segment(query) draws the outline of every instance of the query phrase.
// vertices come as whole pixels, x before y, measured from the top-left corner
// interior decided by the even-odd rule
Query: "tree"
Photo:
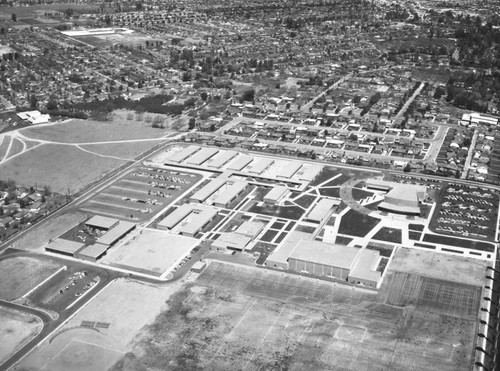
[[[190,118],[189,121],[188,126],[189,130],[191,130],[195,128],[196,122],[195,118],[191,117],[193,118]]]
[[[405,172],[409,172],[411,171],[411,167],[410,163],[406,163],[408,164],[404,167],[403,171]]]
[[[13,22],[17,22],[17,15],[14,13],[12,13],[11,18]]]
[[[30,106],[32,109],[36,109],[38,106],[38,100],[35,94],[31,94],[33,95],[30,95]]]

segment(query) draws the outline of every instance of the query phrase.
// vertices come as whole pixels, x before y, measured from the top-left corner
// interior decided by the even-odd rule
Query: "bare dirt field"
[[[42,186],[49,185],[54,192],[65,194],[69,191],[73,193],[84,186],[100,178],[105,174],[123,164],[125,161],[114,158],[97,156],[83,151],[74,146],[60,145],[44,144],[5,163],[0,166],[0,170],[3,178],[15,180],[18,185],[31,186],[35,185]]]
[[[465,370],[470,369],[475,320],[448,316],[435,309],[431,312],[412,305],[403,307],[387,305],[377,293],[286,274],[213,262],[194,283],[175,294],[169,301],[169,309],[164,312],[135,339],[136,344],[133,350],[120,359],[112,370],[164,369],[175,370],[197,369],[218,370],[261,370],[265,369],[314,370]]]
[[[137,270],[144,273],[160,276],[174,266],[174,264],[188,254],[196,245],[199,241],[193,238],[177,235],[173,235],[163,231],[151,230],[141,230],[142,234],[137,234],[130,240],[120,246],[114,247],[108,251],[102,261],[103,263],[122,267],[126,265],[127,269]]]
[[[62,266],[50,260],[27,257],[12,257],[0,261],[0,298],[8,301],[16,299],[27,293],[32,288],[56,272]]]
[[[177,290],[180,284],[174,284],[168,287],[157,288],[152,285],[121,279],[112,283],[81,310],[56,333],[48,339],[21,361],[21,365],[13,369],[31,370],[70,371],[106,370],[128,351],[131,346],[129,343],[142,328],[156,317],[164,306],[166,301],[173,291]]]
[[[108,122],[99,122],[88,120],[82,120],[74,119],[64,123],[48,126],[39,126],[31,127],[21,130],[22,134],[29,138],[68,143],[84,143],[125,140],[139,139],[160,138],[170,132],[169,131],[152,128],[151,124],[131,122],[124,120],[119,120]]]
[[[74,227],[85,220],[86,216],[82,213],[73,212],[75,213],[67,213],[59,216],[47,223],[37,227],[13,243],[12,247],[16,249],[27,250],[35,250],[42,251],[45,244],[49,242],[50,240],[59,236],[68,230]]]
[[[478,259],[469,259],[452,255],[447,255],[429,251],[405,248],[399,248],[395,254],[391,265],[391,269],[407,273],[419,274],[436,279],[476,286],[483,286],[488,263]]]
[[[38,334],[42,329],[43,325],[41,320],[34,316],[20,313],[16,311],[12,311],[4,308],[0,308],[0,364],[4,361],[12,354]]]

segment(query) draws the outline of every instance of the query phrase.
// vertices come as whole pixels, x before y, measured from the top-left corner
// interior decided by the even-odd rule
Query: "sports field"
[[[38,334],[42,329],[42,321],[38,318],[34,316],[3,308],[0,308],[0,364],[4,361],[11,355]]]
[[[186,287],[170,299],[168,310],[164,312],[136,338],[136,347],[116,364],[113,370],[162,369],[258,370],[271,369],[309,370],[468,370],[471,364],[472,342],[476,322],[472,319],[450,317],[439,312],[439,308],[431,312],[412,306],[403,307],[387,305],[377,293],[286,274],[213,262],[191,286]]]
[[[138,271],[138,272],[160,276],[171,269],[175,263],[187,255],[196,245],[199,241],[193,238],[177,235],[173,235],[163,231],[153,230],[142,230],[141,233],[136,235],[124,244],[113,248],[109,250],[103,259],[102,263]]]
[[[14,257],[0,260],[0,299],[11,301],[18,298],[30,291],[34,287],[56,272],[62,266],[50,260],[41,258],[21,257]]]
[[[23,135],[29,138],[68,143],[85,143],[139,139],[160,138],[168,133],[164,130],[152,128],[151,124],[133,122],[124,120],[120,120],[108,122],[100,122],[89,120],[83,120],[73,119],[64,123],[48,126],[35,126],[20,130]]]
[[[151,285],[121,279],[112,283],[60,329],[21,361],[20,369],[55,371],[106,370],[128,351],[130,342],[143,326],[152,321],[164,306],[170,294],[177,288],[176,284],[166,287],[158,288]]]

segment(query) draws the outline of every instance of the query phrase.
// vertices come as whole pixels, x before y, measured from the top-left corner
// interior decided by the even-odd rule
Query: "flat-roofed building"
[[[193,210],[179,225],[177,230],[178,234],[186,236],[193,237],[198,233],[202,231],[218,214],[218,210],[214,208],[205,206],[193,205]]]
[[[253,239],[256,237],[261,233],[264,228],[265,224],[261,222],[253,221],[245,221],[237,228],[235,232],[252,238]]]
[[[195,153],[199,151],[201,147],[193,145],[184,148],[177,152],[173,154],[168,159],[168,161],[176,163],[180,163],[184,161]]]
[[[192,265],[192,266],[190,270],[195,273],[201,273],[205,268],[207,264],[206,262],[198,261]]]
[[[286,162],[285,166],[282,166],[276,176],[279,178],[289,179],[290,178],[302,168],[302,164],[296,161],[286,161]]]
[[[136,227],[135,223],[124,221],[120,221],[118,225],[109,230],[101,236],[96,240],[96,244],[104,245],[109,247],[116,243],[116,242],[122,238]]]
[[[202,149],[194,154],[183,162],[184,163],[190,165],[200,165],[217,154],[219,151],[218,149],[210,148],[202,148]]]
[[[270,204],[275,204],[277,203],[285,197],[290,192],[288,188],[288,187],[280,185],[276,185],[264,196],[263,201]]]
[[[218,207],[226,207],[232,202],[238,198],[242,194],[243,194],[249,185],[246,181],[238,181],[228,180],[223,188],[220,189],[220,192],[217,193],[213,200],[213,204]]]
[[[206,164],[208,167],[216,169],[220,169],[221,167],[227,163],[232,159],[238,155],[238,153],[234,151],[219,151],[219,153],[212,158],[210,162]]]
[[[339,206],[341,202],[340,200],[336,200],[332,199],[322,198],[312,209],[307,216],[307,220],[319,223],[325,218],[331,214],[333,208]]]
[[[308,273],[313,275],[331,277],[343,280],[347,279],[355,263],[359,253],[359,249],[342,245],[330,244],[314,240],[302,240],[298,242],[288,258],[289,269],[295,271]]]
[[[118,224],[120,220],[113,218],[102,216],[97,215],[92,217],[92,218],[85,222],[85,225],[89,226],[89,227],[101,230],[108,230],[112,228]]]
[[[253,239],[242,234],[236,233],[222,233],[220,237],[211,244],[211,249],[219,251],[232,250],[242,251]]]
[[[228,170],[235,171],[241,171],[253,161],[254,161],[254,157],[252,156],[247,155],[243,154],[239,154],[227,167]]]
[[[297,231],[291,231],[287,236],[283,242],[272,252],[266,260],[265,264],[267,267],[280,269],[285,270],[289,270],[289,264],[288,260],[291,254],[297,245],[297,242],[304,240],[312,240],[312,235],[309,233]]]
[[[387,192],[392,188],[391,183],[392,182],[389,182],[377,179],[371,179],[366,181],[366,188],[369,189],[382,191]]]
[[[77,253],[76,257],[80,259],[92,262],[96,262],[99,259],[105,254],[109,247],[109,246],[101,244],[95,244],[84,247],[83,249],[82,249]]]
[[[196,192],[190,197],[190,201],[193,202],[202,203],[204,202],[222,187],[224,186],[227,180],[218,178],[211,181]]]
[[[296,178],[302,181],[311,182],[320,174],[323,169],[323,165],[311,164],[306,164],[292,177]]]
[[[73,257],[82,249],[86,246],[84,243],[68,240],[60,238],[56,238],[49,243],[45,248],[46,251],[55,253],[68,256]]]
[[[252,166],[249,170],[248,172],[252,174],[260,175],[261,174],[269,167],[274,163],[274,159],[264,158],[259,158],[256,162],[252,164]]]
[[[360,284],[368,287],[377,288],[381,280],[381,273],[376,270],[380,261],[380,254],[377,250],[365,249],[362,250],[356,263],[352,270],[350,271],[348,281],[353,284]]]
[[[169,230],[173,228],[192,212],[194,206],[190,204],[183,204],[178,207],[164,218],[157,224],[157,228],[163,230]]]

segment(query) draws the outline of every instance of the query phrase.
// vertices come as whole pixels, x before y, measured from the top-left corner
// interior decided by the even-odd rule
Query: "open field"
[[[41,320],[35,316],[20,313],[16,311],[3,308],[0,308],[0,364],[4,361],[12,354],[38,334],[42,329],[43,325]]]
[[[68,230],[74,227],[87,218],[83,213],[68,213],[58,216],[42,226],[37,226],[31,231],[15,241],[12,245],[13,248],[24,250],[36,250],[43,251],[44,245],[50,241],[50,240],[59,236]]]
[[[146,273],[160,276],[174,266],[176,262],[183,258],[195,247],[198,242],[196,239],[178,235],[173,235],[163,231],[153,230],[143,230],[140,234],[136,234],[133,238],[122,245],[113,248],[108,251],[102,262],[109,265],[124,267]]]
[[[88,184],[100,178],[105,174],[116,168],[125,162],[114,158],[102,157],[82,151],[73,146],[44,144],[5,163],[0,166],[0,171],[4,179],[11,179],[16,181],[17,185],[32,186],[36,184],[39,186],[49,185],[54,192],[65,194],[69,191],[73,193]]]
[[[166,287],[158,288],[147,284],[121,279],[112,283],[90,302],[57,332],[21,361],[21,368],[31,370],[67,371],[72,370],[106,370],[123,355],[127,352],[130,346],[130,342],[143,326],[152,321],[162,308],[172,291],[177,288],[176,284]]]
[[[169,132],[168,131],[159,129],[152,128],[151,124],[131,122],[127,121],[99,122],[88,120],[83,120],[73,119],[64,123],[48,126],[39,126],[31,127],[21,130],[22,134],[29,138],[59,142],[70,143],[85,143],[139,139],[160,138]]]
[[[137,337],[134,349],[120,360],[112,370],[164,369],[181,370],[192,369],[229,370],[271,370],[275,369],[308,370],[465,370],[470,368],[474,320],[454,318],[410,307],[402,308],[387,305],[380,301],[376,293],[280,273],[213,262],[200,276],[193,286],[186,287],[169,300],[169,308]]]
[[[440,280],[448,281],[475,286],[483,286],[487,271],[486,267],[489,263],[481,260],[464,258],[459,256],[446,255],[430,251],[426,251],[406,248],[399,248],[394,255],[391,265],[392,270],[408,273],[418,274]]]
[[[80,146],[83,150],[92,152],[99,155],[108,156],[112,156],[120,158],[125,159],[131,160],[137,156],[153,147],[159,143],[159,141],[141,141],[143,142],[114,143],[100,144],[82,145]]]
[[[57,271],[61,266],[47,259],[40,259],[28,257],[14,257],[1,260],[0,263],[0,299],[11,301],[18,298],[25,294],[35,286],[43,281]]]

